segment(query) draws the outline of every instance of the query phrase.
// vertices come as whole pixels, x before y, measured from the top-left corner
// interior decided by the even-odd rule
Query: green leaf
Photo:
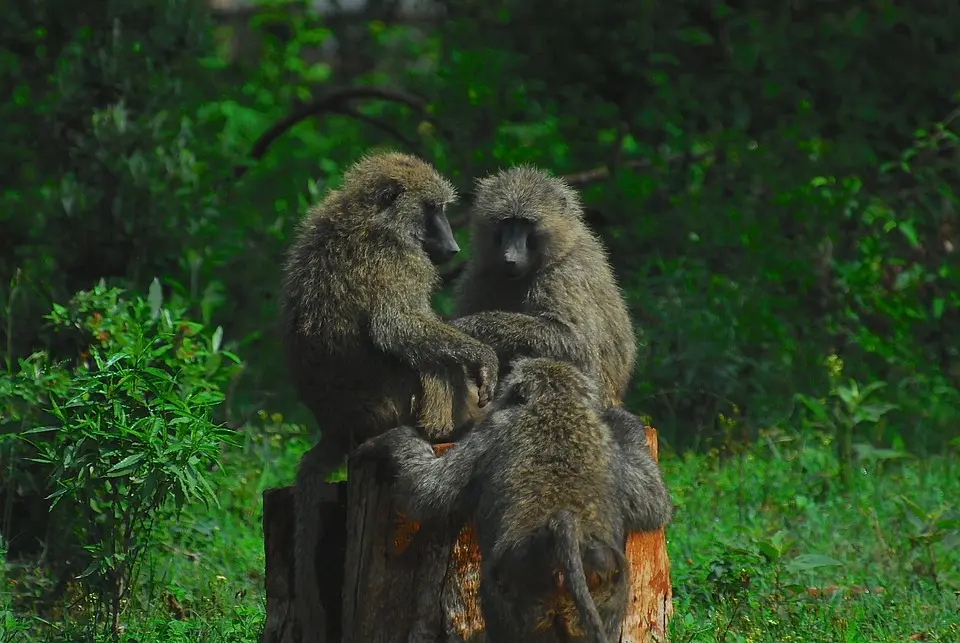
[[[861,451],[860,457],[867,459],[873,459],[883,461],[909,458],[913,457],[910,453],[898,450],[881,448],[875,448],[871,447],[870,449]]]
[[[220,349],[223,337],[224,332],[222,326],[218,326],[215,331],[212,340],[212,352],[217,353]]]
[[[843,566],[842,562],[830,557],[819,554],[801,554],[787,564],[787,568],[796,571],[807,571],[823,567],[832,566]]]
[[[127,353],[123,351],[114,354],[102,365],[101,370],[107,370],[122,360],[128,357]]]
[[[945,303],[945,299],[937,297],[933,300],[932,305],[932,314],[935,319],[940,319],[944,313]]]
[[[779,548],[772,542],[765,540],[760,540],[755,542],[761,554],[766,558],[768,562],[772,562],[776,561],[780,558],[781,552]]]
[[[911,515],[918,519],[919,521],[926,522],[928,518],[927,512],[925,511],[911,499],[901,495],[896,498],[896,499],[901,505]]]
[[[950,517],[946,517],[938,520],[934,523],[936,528],[945,531],[952,531],[960,529],[960,518]]]
[[[915,248],[919,247],[919,242],[917,234],[912,221],[905,221],[898,224],[898,228],[902,234],[906,237],[911,246]]]
[[[301,78],[308,83],[322,83],[328,80],[331,74],[331,68],[329,64],[325,63],[315,63],[301,72]]]
[[[221,403],[224,399],[224,395],[218,391],[202,391],[190,396],[189,400],[192,405],[199,406],[211,406]]]
[[[94,558],[90,563],[86,569],[77,576],[77,579],[82,579],[87,577],[99,570],[100,561],[98,558]]]
[[[816,420],[824,424],[829,424],[830,420],[829,415],[825,406],[821,401],[798,393],[797,398],[806,409],[814,416]]]
[[[125,475],[136,469],[139,464],[144,458],[146,454],[138,453],[128,456],[113,466],[105,473],[105,477],[110,478]]]
[[[151,320],[156,320],[159,314],[163,301],[162,287],[158,279],[154,278],[149,288],[148,297],[148,301],[151,313]]]
[[[44,433],[58,431],[61,427],[53,426],[45,426],[41,427],[37,427],[20,432],[19,435],[23,436],[33,434]]]

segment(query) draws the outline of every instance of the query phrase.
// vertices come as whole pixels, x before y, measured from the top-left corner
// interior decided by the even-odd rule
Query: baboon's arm
[[[495,350],[442,321],[429,309],[422,311],[380,306],[371,315],[369,325],[371,340],[379,349],[398,358],[420,372],[439,366],[446,367],[465,366],[478,388],[478,407],[484,407],[492,397],[498,380],[499,360]]]
[[[583,346],[592,344],[580,340],[577,330],[567,321],[551,314],[533,316],[521,313],[495,310],[474,313],[451,321],[454,327],[490,346],[496,350],[501,361],[521,356],[538,357],[548,357],[561,361],[570,362],[583,368],[588,358],[583,353]]]
[[[374,345],[384,352],[394,355],[416,370],[420,371],[439,366],[486,365],[490,358],[490,349],[474,338],[443,322],[430,311],[422,312],[408,312],[395,310],[377,310],[370,316],[369,333]]]
[[[366,442],[358,448],[353,458],[371,458],[385,462],[394,476],[394,491],[404,511],[416,520],[446,517],[464,512],[467,502],[467,490],[472,478],[475,464],[480,456],[485,452],[488,439],[483,432],[472,431],[441,456],[436,456],[431,445],[412,427],[402,426],[390,430]]]
[[[620,407],[613,407],[604,412],[603,420],[612,428],[619,450],[619,464],[617,473],[619,500],[624,514],[625,526],[628,531],[652,531],[669,524],[673,511],[673,506],[659,466],[650,453],[643,425],[637,417]]]

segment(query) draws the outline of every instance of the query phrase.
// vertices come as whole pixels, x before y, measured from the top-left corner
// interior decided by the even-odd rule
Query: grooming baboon
[[[471,257],[456,283],[453,325],[497,349],[503,371],[515,356],[547,357],[570,362],[599,381],[604,406],[619,405],[635,366],[636,350],[633,326],[602,244],[585,225],[578,194],[562,180],[534,167],[514,167],[478,181],[471,217]]]
[[[443,455],[437,458],[429,444],[411,427],[396,427],[359,447],[356,456],[385,461],[395,478],[395,490],[400,504],[415,520],[452,516],[462,519],[474,517],[482,561],[480,593],[488,643],[582,640],[604,643],[615,639],[625,615],[630,575],[624,556],[626,532],[659,529],[671,520],[672,504],[656,462],[652,459],[638,420],[620,408],[599,412],[600,394],[595,382],[569,363],[540,358],[516,359],[492,402],[487,417]],[[556,573],[563,574],[561,592]]]
[[[486,405],[497,381],[498,363],[495,351],[440,320],[431,308],[430,297],[439,280],[435,264],[451,259],[459,250],[443,210],[456,199],[454,188],[429,163],[399,152],[365,156],[345,173],[341,189],[329,193],[302,221],[284,267],[282,291],[283,334],[287,355],[300,399],[310,408],[322,430],[322,440],[300,460],[294,489],[296,508],[295,552],[297,601],[305,643],[314,643],[326,628],[326,615],[321,605],[315,570],[315,547],[321,537],[318,513],[328,475],[337,468],[354,445],[389,428],[409,422],[422,425],[429,437],[452,427],[450,395],[466,387],[446,381],[448,374],[475,380],[479,407]]]

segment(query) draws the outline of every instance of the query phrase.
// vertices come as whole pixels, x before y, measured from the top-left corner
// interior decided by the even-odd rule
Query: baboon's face
[[[460,249],[452,233],[445,212],[447,206],[456,201],[456,190],[433,166],[412,155],[390,152],[362,157],[344,176],[343,199],[348,203],[359,203],[364,225],[386,231],[410,249],[424,253],[432,263],[439,264],[450,260]]]
[[[529,274],[540,265],[542,258],[542,235],[533,221],[520,217],[511,217],[494,222],[493,242],[496,249],[499,265],[504,274],[512,278],[520,278]]]
[[[446,213],[447,203],[439,199],[424,196],[400,187],[395,195],[391,195],[389,203],[383,203],[382,207],[389,224],[409,247],[421,249],[435,266],[448,262],[460,251],[460,247],[453,235]]]
[[[474,227],[480,247],[479,258],[485,268],[511,278],[521,278],[532,274],[557,258],[564,256],[571,242],[571,231],[577,227],[579,213],[578,206],[570,201],[576,197],[562,182],[534,168],[515,167],[478,181],[473,217]]]
[[[454,237],[445,212],[447,206],[452,200],[444,189],[445,185],[437,180],[436,189],[431,190],[432,184],[427,182],[425,186],[417,189],[396,180],[384,181],[384,186],[374,191],[380,225],[385,225],[407,245],[423,251],[434,265],[442,264],[453,258],[461,250]]]
[[[445,204],[427,202],[422,205],[419,230],[419,242],[433,264],[437,265],[445,263],[452,259],[460,250],[451,230],[445,211]]]

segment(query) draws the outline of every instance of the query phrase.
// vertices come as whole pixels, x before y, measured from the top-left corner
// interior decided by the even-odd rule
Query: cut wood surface
[[[456,530],[449,524],[419,524],[406,520],[396,509],[388,486],[377,479],[376,465],[366,464],[351,469],[346,497],[333,500],[324,513],[325,530],[318,557],[324,600],[330,620],[342,626],[342,636],[331,627],[326,641],[301,643],[395,643],[414,641],[445,643],[483,642],[483,623],[478,598],[480,559],[472,524]],[[631,566],[631,599],[619,643],[665,642],[667,623],[672,613],[672,594],[664,531],[629,534],[625,553]],[[264,492],[264,523],[266,550],[267,621],[261,643],[300,643],[299,627],[294,614],[292,570],[292,494],[289,487]],[[656,430],[646,427],[647,439],[655,460],[658,455]],[[334,603],[341,585],[342,578],[342,613]],[[436,445],[438,455],[452,445]]]
[[[626,556],[631,566],[631,598],[621,635],[620,643],[639,643],[649,641],[667,641],[667,622],[673,613],[672,591],[666,547],[665,528],[656,531],[631,533],[628,537],[626,548]],[[646,437],[654,460],[658,460],[658,445],[656,429],[646,427]]]

